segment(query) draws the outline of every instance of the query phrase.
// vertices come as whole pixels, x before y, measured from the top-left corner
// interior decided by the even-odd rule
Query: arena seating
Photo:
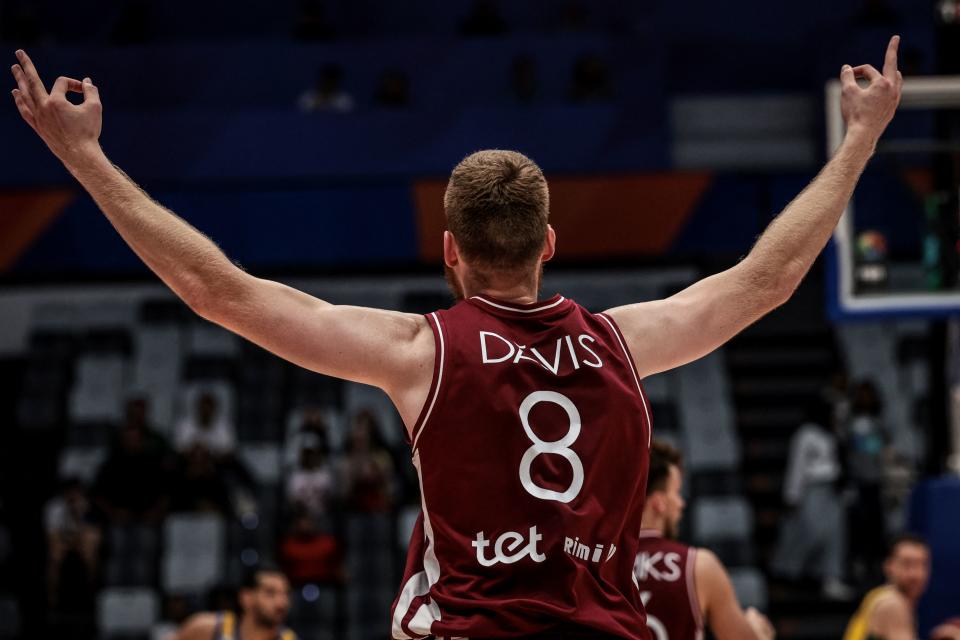
[[[112,588],[102,591],[98,598],[98,614],[101,632],[105,638],[124,638],[141,636],[148,632],[159,618],[160,603],[156,594],[152,590],[141,588]]]
[[[218,516],[210,514],[175,514],[168,517],[164,529],[164,556],[162,562],[162,583],[165,591],[171,593],[199,595],[221,583],[224,577],[225,539],[225,523]]]
[[[402,447],[399,418],[384,394],[370,387],[341,383],[288,365],[213,326],[191,319],[170,299],[133,299],[122,326],[113,318],[98,319],[81,304],[59,309],[60,317],[80,318],[61,327],[53,345],[70,345],[73,338],[110,325],[114,335],[125,335],[130,349],[109,351],[112,365],[124,371],[113,394],[90,393],[90,415],[108,420],[95,431],[103,436],[90,442],[68,436],[60,457],[60,472],[90,478],[102,458],[116,414],[104,414],[100,402],[112,407],[129,394],[139,393],[150,380],[162,389],[149,397],[169,403],[170,408],[152,409],[151,418],[170,437],[170,424],[191,407],[200,391],[213,391],[238,424],[239,456],[257,483],[255,520],[225,521],[213,516],[169,515],[161,540],[141,528],[112,528],[107,536],[105,582],[116,589],[150,589],[159,582],[163,594],[199,595],[220,580],[238,580],[249,552],[270,556],[284,514],[278,492],[284,475],[297,456],[296,438],[303,407],[321,406],[330,420],[330,442],[334,451],[343,450],[346,420],[360,410],[372,410],[380,421],[386,441]],[[716,480],[736,476],[740,461],[739,446],[728,407],[729,390],[721,353],[683,370],[651,377],[643,383],[654,410],[655,433],[685,448],[691,503],[686,525],[698,543],[714,545],[737,572],[748,568],[753,559],[742,549],[752,535],[752,515],[736,484]],[[395,594],[396,580],[417,507],[403,507],[394,515],[350,515],[344,523],[345,567],[351,579],[343,592],[320,584],[297,589],[292,621],[318,632],[328,628],[333,615],[342,613],[350,627],[374,635],[378,624],[369,611],[386,610]],[[692,277],[689,273],[611,279],[607,284],[571,276],[556,286],[595,309],[615,304],[621,296],[654,297]],[[410,309],[446,303],[442,290],[385,284],[373,288],[358,283],[344,301],[403,306]],[[62,346],[55,366],[75,370],[90,354]],[[41,363],[53,340],[34,338],[31,358]],[[83,382],[82,374],[69,386],[55,380],[51,390],[69,398]],[[757,586],[744,577],[744,596],[758,600]],[[70,420],[69,432],[88,427]],[[336,297],[336,283],[326,285]],[[697,484],[696,478],[714,478]]]

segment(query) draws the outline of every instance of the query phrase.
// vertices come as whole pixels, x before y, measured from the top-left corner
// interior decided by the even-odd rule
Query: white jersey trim
[[[432,586],[440,579],[440,566],[434,547],[434,535],[423,489],[421,466],[419,453],[414,449],[413,462],[416,469],[420,486],[424,533],[426,544],[423,560],[423,570],[413,575],[404,586],[394,612],[392,623],[392,635],[395,640],[407,640],[412,637],[421,638],[432,635],[431,627],[434,622],[442,619],[442,613],[436,602],[429,600],[418,608],[406,626],[413,635],[409,635],[403,627],[403,621],[410,611],[413,600],[418,597],[427,596]]]
[[[445,346],[441,324],[435,311],[428,315],[435,323],[439,344],[440,355],[433,396],[430,401],[430,404],[418,429],[414,435],[411,449],[415,450],[420,436],[426,428],[431,414],[440,392],[445,359]]]
[[[421,571],[410,577],[403,587],[395,609],[392,621],[392,638],[395,640],[411,640],[412,637],[403,630],[402,622],[415,598],[425,595],[429,592],[429,585],[425,573]]]
[[[474,296],[470,299],[480,301],[490,306],[501,309],[521,313],[535,313],[553,308],[559,305],[566,300],[562,295],[559,299],[552,303],[531,309],[523,309],[496,303],[479,296]]]
[[[620,330],[610,318],[601,313],[596,315],[605,321],[611,328],[626,357],[630,369],[635,381],[644,409],[648,434],[648,449],[652,443],[652,422],[648,403],[645,395],[642,389],[634,361],[621,336]]]
[[[700,606],[698,594],[696,589],[695,568],[697,553],[697,549],[691,546],[688,550],[686,562],[686,581],[688,596],[690,603],[691,610],[697,626],[698,634],[702,634],[703,626],[703,613]]]

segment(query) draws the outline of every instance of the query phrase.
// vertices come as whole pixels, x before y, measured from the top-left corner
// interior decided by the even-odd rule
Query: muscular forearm
[[[180,297],[192,307],[211,294],[211,288],[215,286],[226,287],[239,270],[227,258],[214,243],[182,219],[153,200],[119,169],[110,162],[97,145],[64,161],[65,165],[92,197],[115,228],[137,255]]]
[[[769,226],[759,239],[745,261],[756,280],[770,286],[774,290],[792,292],[806,274],[832,234],[876,145],[876,139],[868,132],[851,130],[834,156],[815,179]]]

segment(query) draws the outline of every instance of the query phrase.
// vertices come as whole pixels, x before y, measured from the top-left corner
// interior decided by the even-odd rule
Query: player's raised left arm
[[[847,128],[845,139],[833,157],[808,187],[768,226],[746,258],[732,268],[707,278],[664,300],[618,307],[609,311],[625,335],[641,375],[645,376],[676,367],[706,355],[788,299],[799,285],[832,234],[880,137],[892,118],[900,99],[902,77],[897,68],[899,37],[895,35],[888,44],[883,73],[866,64],[856,68],[845,65],[842,71],[842,109]],[[869,84],[861,89],[856,78],[866,79]]]
[[[429,386],[433,360],[433,336],[423,316],[373,309],[333,305],[285,285],[254,277],[238,267],[207,237],[154,200],[108,160],[98,142],[103,116],[98,90],[89,79],[58,78],[49,95],[28,55],[17,51],[18,63],[12,68],[18,87],[12,92],[21,115],[90,194],[129,247],[196,313],[303,367],[329,375],[382,387],[392,395],[407,423],[419,410],[417,394]],[[83,103],[75,105],[66,99],[67,91],[83,93]]]

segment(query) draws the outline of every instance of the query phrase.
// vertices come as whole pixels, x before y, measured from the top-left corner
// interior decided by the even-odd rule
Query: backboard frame
[[[832,241],[827,251],[827,299],[829,314],[836,320],[899,316],[932,317],[960,315],[960,292],[909,292],[857,295],[854,286],[854,269],[852,245],[854,241],[854,211],[851,199],[834,232]],[[960,76],[931,76],[904,79],[900,109],[937,109],[960,108]],[[826,85],[825,93],[828,158],[833,156],[845,136],[845,127],[841,111],[841,81],[833,78]]]

